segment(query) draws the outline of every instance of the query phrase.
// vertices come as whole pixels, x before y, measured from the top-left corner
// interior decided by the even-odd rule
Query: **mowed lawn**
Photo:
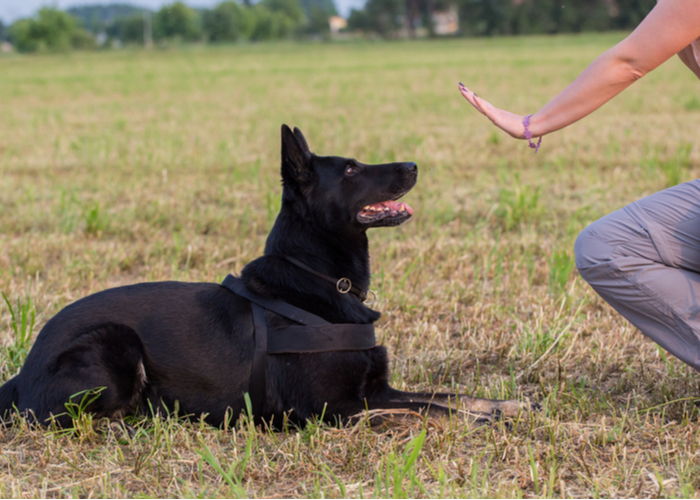
[[[0,431],[0,497],[247,496],[286,497],[477,497],[700,496],[700,376],[653,345],[598,298],[578,276],[573,261],[574,238],[588,223],[640,197],[700,175],[700,84],[678,60],[670,61],[583,122],[545,138],[538,154],[498,131],[463,100],[456,88],[459,80],[496,105],[520,113],[534,113],[623,34],[598,35],[380,43],[282,44],[0,57],[0,288],[12,305],[18,323],[13,327],[9,307],[0,302],[0,380],[16,374],[23,358],[22,318],[35,313],[34,336],[48,319],[71,301],[108,287],[154,280],[219,281],[262,253],[265,239],[280,206],[279,129],[283,122],[302,129],[316,154],[351,156],[363,162],[415,161],[419,166],[419,184],[403,199],[415,209],[414,219],[400,228],[370,230],[373,284],[379,295],[378,336],[392,354],[391,383],[404,390],[447,390],[493,398],[528,398],[543,405],[541,413],[477,430],[459,420],[396,419],[384,430],[371,429],[366,421],[340,429],[311,423],[306,429],[274,432],[246,425],[224,430],[175,419],[138,419],[133,440],[93,430],[83,415],[75,432],[31,428],[21,421]]]

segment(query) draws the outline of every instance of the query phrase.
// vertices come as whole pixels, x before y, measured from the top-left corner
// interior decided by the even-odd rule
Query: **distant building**
[[[331,34],[336,34],[347,27],[347,20],[339,16],[331,16],[328,20],[330,28]]]
[[[0,43],[0,52],[7,53],[7,52],[11,52],[13,49],[13,45],[10,43],[6,41],[2,41],[4,42]]]
[[[96,36],[95,38],[97,45],[101,47],[102,46],[106,43],[108,39],[108,34],[104,31],[100,31]]]
[[[439,11],[436,10],[432,12],[431,17],[433,25],[433,30],[436,35],[451,35],[456,34],[459,30],[459,17],[457,7],[451,4],[447,10]]]

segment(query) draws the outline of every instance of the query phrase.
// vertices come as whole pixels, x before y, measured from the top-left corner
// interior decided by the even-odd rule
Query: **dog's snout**
[[[416,163],[412,162],[406,162],[401,164],[399,168],[402,172],[409,173],[413,173],[417,172],[418,167],[417,167]]]

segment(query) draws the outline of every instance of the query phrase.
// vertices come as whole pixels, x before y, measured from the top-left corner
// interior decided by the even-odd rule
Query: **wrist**
[[[529,122],[528,129],[532,135],[531,134],[531,138],[535,139],[545,135],[543,129],[542,117],[540,115],[539,110],[538,112],[528,115],[523,116],[521,122],[522,124],[529,116]],[[526,139],[524,132],[524,124],[523,126],[523,134],[521,137]]]
[[[530,148],[535,149],[535,153],[537,153],[540,147],[542,141],[542,137],[540,134],[537,144],[533,143],[532,139],[533,137],[533,133],[531,129],[533,114],[527,115],[523,118],[522,124],[524,128],[523,138],[527,140]]]

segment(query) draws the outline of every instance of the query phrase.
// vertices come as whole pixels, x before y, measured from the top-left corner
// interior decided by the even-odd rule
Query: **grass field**
[[[1,380],[14,376],[22,362],[32,317],[34,336],[51,316],[73,300],[105,288],[148,280],[218,281],[259,255],[280,204],[279,129],[282,122],[301,128],[316,153],[353,156],[367,163],[408,160],[419,164],[419,183],[405,199],[416,210],[413,221],[397,229],[371,230],[373,284],[380,296],[378,334],[392,355],[392,384],[406,390],[451,390],[495,398],[530,398],[544,406],[535,416],[476,430],[458,421],[398,421],[386,431],[371,430],[366,422],[340,429],[312,424],[303,430],[273,433],[246,425],[226,431],[174,420],[138,420],[133,441],[93,431],[83,416],[75,433],[31,428],[21,422],[0,432],[0,497],[187,497],[191,496],[344,497],[697,497],[700,493],[700,376],[663,352],[616,314],[578,278],[573,261],[574,238],[589,222],[642,196],[700,175],[700,87],[677,59],[667,63],[592,116],[566,130],[545,138],[539,154],[497,131],[462,99],[456,87],[459,80],[495,104],[520,113],[535,112],[623,34],[579,36],[321,45],[249,45],[148,52],[119,52],[0,58],[0,285],[16,315],[0,302]]]

